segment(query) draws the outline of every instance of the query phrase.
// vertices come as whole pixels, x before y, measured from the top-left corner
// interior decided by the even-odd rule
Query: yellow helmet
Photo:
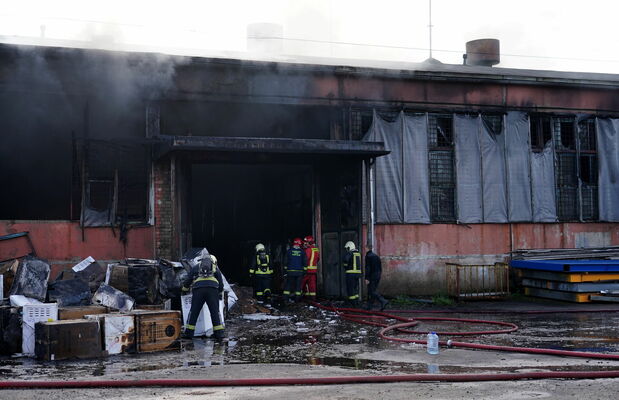
[[[344,248],[349,251],[352,251],[356,249],[354,242],[350,241],[349,241],[345,244]]]
[[[262,243],[258,243],[255,247],[256,252],[261,251],[265,251],[265,247]]]

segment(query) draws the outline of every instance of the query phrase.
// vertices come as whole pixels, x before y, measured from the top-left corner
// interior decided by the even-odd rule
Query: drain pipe
[[[375,172],[374,170],[376,158],[371,158],[367,161],[368,165],[368,175],[369,197],[369,219],[368,232],[367,243],[368,247],[374,250],[375,238],[375,176]]]

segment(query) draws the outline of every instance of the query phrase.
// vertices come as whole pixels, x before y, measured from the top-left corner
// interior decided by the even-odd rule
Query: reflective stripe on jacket
[[[361,274],[361,255],[359,251],[355,250],[353,251],[347,251],[343,259],[343,266],[346,273],[357,274]]]

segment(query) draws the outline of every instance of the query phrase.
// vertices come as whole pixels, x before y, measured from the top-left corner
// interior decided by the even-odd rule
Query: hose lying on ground
[[[268,378],[246,379],[162,379],[140,380],[84,380],[62,381],[0,381],[0,389],[21,388],[117,388],[140,387],[180,387],[251,386],[310,385],[377,383],[414,382],[422,381],[429,382],[453,382],[500,381],[534,379],[580,379],[619,378],[619,369],[610,371],[576,371],[470,374],[422,374],[347,376],[314,378]],[[417,325],[420,320],[462,322],[506,326],[506,329],[470,332],[439,332],[439,334],[455,336],[506,333],[513,332],[519,328],[511,323],[473,319],[420,317],[410,318],[399,316],[394,312],[387,313],[345,308],[337,308],[316,303],[311,304],[323,309],[336,312],[342,319],[368,325],[382,327],[378,335],[386,340],[410,343],[425,344],[425,340],[402,338],[387,335],[392,331],[417,334],[426,332],[405,329]],[[440,345],[448,345],[454,347],[574,357],[619,360],[619,355],[586,352],[506,346],[488,345],[450,341],[441,341]],[[390,325],[379,320],[392,319],[401,323]],[[416,311],[405,310],[401,313],[411,313]],[[466,313],[462,311],[451,311],[455,313]],[[525,313],[546,313],[529,311]],[[607,312],[614,312],[619,310],[607,310]]]

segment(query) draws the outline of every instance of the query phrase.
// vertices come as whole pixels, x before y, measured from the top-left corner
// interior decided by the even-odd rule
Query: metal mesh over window
[[[589,119],[590,120],[581,121],[579,124],[579,129],[580,151],[596,151],[596,141],[595,120]]]
[[[557,213],[560,220],[578,220],[579,216],[578,203],[578,187],[562,186],[564,187],[557,187],[556,191],[557,201]]]
[[[493,135],[500,135],[503,130],[503,116],[501,115],[486,114],[482,114],[482,118],[484,122],[488,127]]]
[[[573,117],[560,117],[556,118],[553,118],[553,131],[555,143],[555,149],[560,150],[575,150],[575,142],[574,119]]]
[[[598,196],[598,186],[592,186],[584,185],[581,187],[582,209],[582,219],[586,221],[594,221],[599,219]]]
[[[432,221],[455,221],[455,180],[454,153],[453,120],[452,115],[444,114],[428,114],[428,121],[429,168],[430,182],[430,212]]]
[[[448,148],[453,147],[453,119],[452,115],[444,114],[430,114],[428,117],[428,130],[429,134],[428,139],[429,148]]]
[[[552,137],[551,120],[549,116],[532,115],[530,118],[530,129],[531,149],[536,152],[543,151],[544,148],[547,142],[551,140]]]

